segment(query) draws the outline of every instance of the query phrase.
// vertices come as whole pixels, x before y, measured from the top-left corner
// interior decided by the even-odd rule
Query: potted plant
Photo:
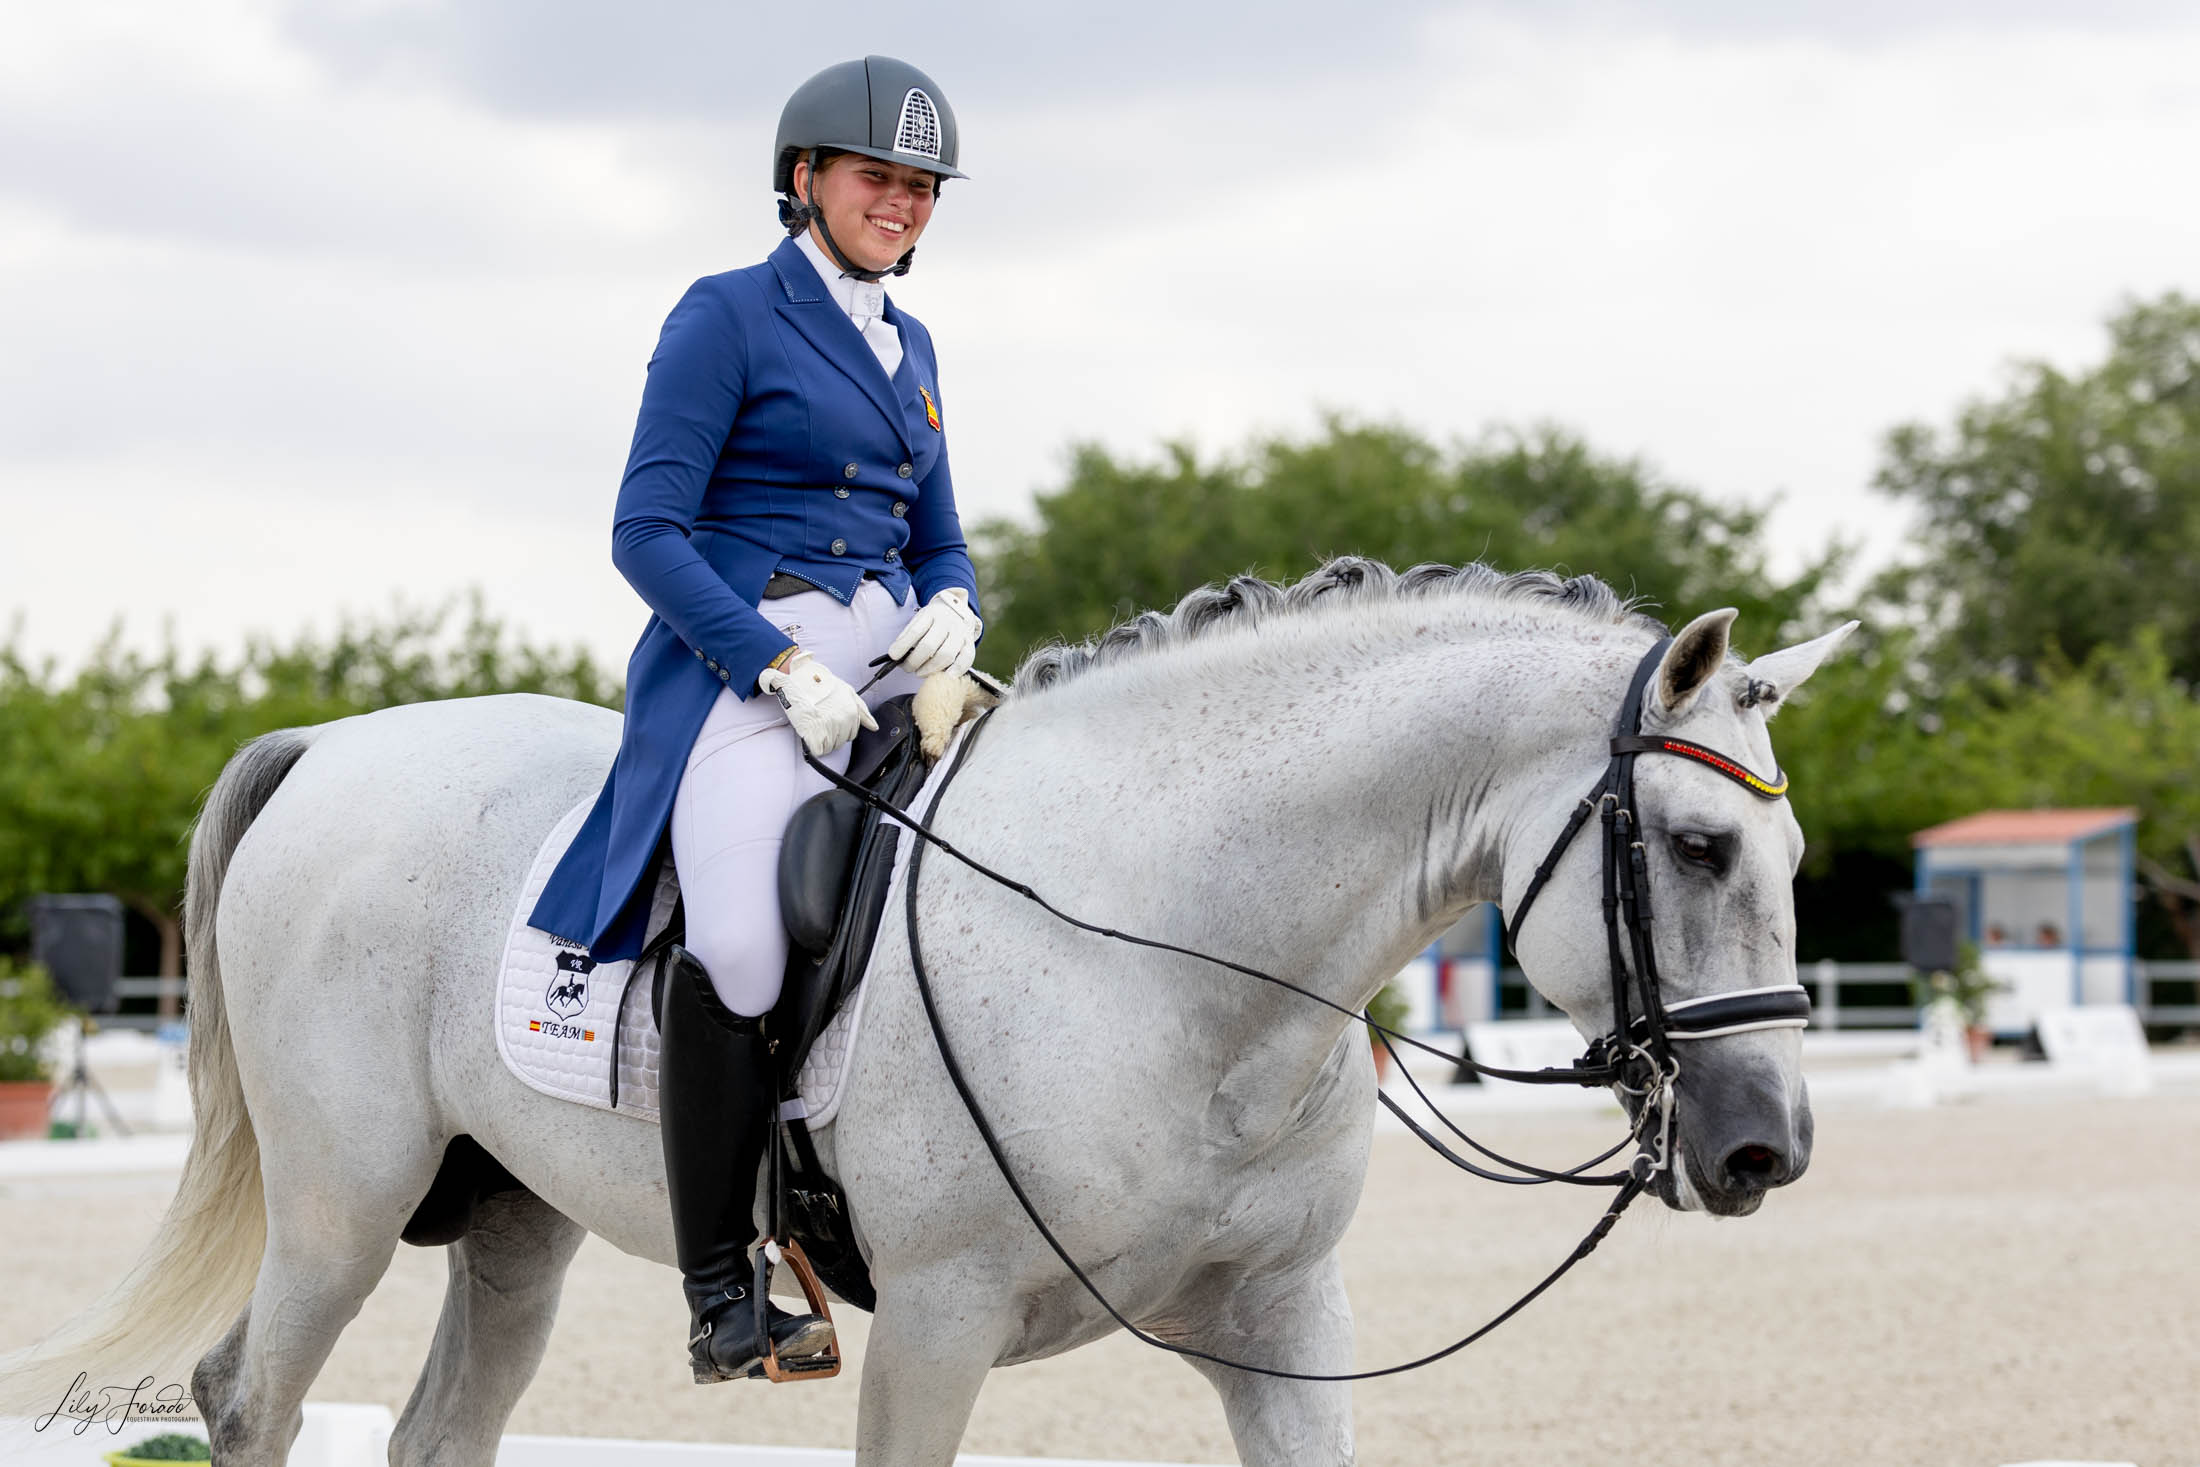
[[[58,996],[44,968],[36,965],[20,965],[0,955],[0,1139],[45,1135],[52,1092],[51,1064],[43,1046],[49,1034],[69,1019],[72,1011]]]
[[[1993,994],[2009,990],[2009,985],[1986,974],[1977,943],[1966,941],[1959,944],[1955,968],[1939,970],[1912,980],[1913,995],[1921,1010],[1945,1004],[1960,1017],[1970,1058],[1976,1063],[1991,1044],[1991,1032],[1986,1026],[1988,1003]]]
[[[1410,1013],[1407,1001],[1394,982],[1385,985],[1369,1003],[1365,1012],[1369,1020],[1393,1030],[1401,1030]],[[1372,1026],[1368,1032],[1373,1049],[1378,1085],[1386,1079],[1391,1055]]]
[[[105,1454],[105,1460],[112,1467],[140,1467],[144,1464],[182,1462],[209,1462],[211,1458],[210,1445],[206,1438],[189,1433],[170,1432],[148,1438],[129,1447]]]

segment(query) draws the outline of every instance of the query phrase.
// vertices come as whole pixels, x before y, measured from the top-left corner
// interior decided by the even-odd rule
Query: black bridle
[[[1540,865],[1507,923],[1507,941],[1516,951],[1523,922],[1573,841],[1593,815],[1600,817],[1603,835],[1602,898],[1613,1017],[1611,1030],[1592,1042],[1576,1067],[1586,1084],[1610,1084],[1639,1099],[1659,1094],[1666,1127],[1672,1122],[1670,1087],[1680,1069],[1672,1044],[1763,1029],[1806,1027],[1812,1006],[1801,984],[1776,985],[1674,1002],[1665,999],[1656,962],[1646,849],[1635,797],[1635,760],[1645,753],[1691,758],[1768,801],[1785,797],[1787,779],[1767,780],[1707,746],[1674,737],[1641,734],[1641,724],[1648,686],[1672,641],[1666,637],[1648,649],[1633,673],[1610,743],[1610,759],[1599,782],[1583,797]],[[1662,1155],[1652,1164],[1662,1169],[1671,1159]]]
[[[1604,833],[1603,904],[1613,997],[1614,1027],[1569,1068],[1517,1071],[1483,1065],[1411,1038],[1285,978],[1196,950],[1086,922],[1052,905],[1032,889],[965,854],[930,828],[947,791],[992,715],[989,710],[964,736],[920,820],[805,753],[805,761],[830,783],[863,801],[917,836],[903,880],[906,934],[914,980],[945,1069],[997,1168],[1026,1216],[1070,1273],[1116,1323],[1140,1342],[1171,1353],[1269,1377],[1318,1382],[1349,1382],[1399,1374],[1439,1361],[1473,1344],[1518,1313],[1597,1247],[1633,1200],[1673,1163],[1672,1141],[1679,1065],[1672,1043],[1808,1023],[1810,1000],[1801,985],[1780,985],[1666,1004],[1661,994],[1653,949],[1646,854],[1634,805],[1634,759],[1646,752],[1694,758],[1766,799],[1783,798],[1787,781],[1773,785],[1712,749],[1683,740],[1639,733],[1647,685],[1672,639],[1653,645],[1636,668],[1620,712],[1607,771],[1571,817],[1535,873],[1508,925],[1508,940],[1516,940],[1526,914],[1591,814],[1601,814]],[[1351,1373],[1298,1372],[1251,1364],[1157,1338],[1138,1326],[1109,1301],[1040,1216],[971,1087],[947,1036],[924,959],[918,920],[917,891],[925,847],[930,845],[1079,930],[1138,946],[1185,955],[1283,988],[1368,1025],[1395,1058],[1398,1042],[1496,1078],[1543,1084],[1611,1085],[1633,1100],[1631,1134],[1599,1156],[1566,1171],[1550,1171],[1507,1159],[1471,1140],[1430,1104],[1441,1123],[1483,1155],[1525,1175],[1507,1176],[1481,1168],[1454,1152],[1378,1089],[1378,1099],[1439,1155],[1473,1175],[1519,1184],[1562,1182],[1618,1188],[1593,1228],[1555,1269],[1484,1325],[1446,1347],[1399,1365]],[[1591,1175],[1587,1169],[1617,1155],[1632,1141],[1643,1148],[1621,1172]],[[1630,986],[1640,998],[1641,1014],[1631,1018]],[[1407,1072],[1417,1096],[1429,1099]]]

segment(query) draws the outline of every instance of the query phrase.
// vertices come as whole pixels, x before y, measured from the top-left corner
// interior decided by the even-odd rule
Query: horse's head
[[[1663,1006],[1796,984],[1792,880],[1803,851],[1802,833],[1785,799],[1766,721],[1855,626],[1744,664],[1730,659],[1728,636],[1735,612],[1725,609],[1699,617],[1674,637],[1649,677],[1642,704],[1641,732],[1697,746],[1684,757],[1636,758],[1632,804],[1647,875],[1649,933]],[[1767,1190],[1798,1178],[1809,1163],[1813,1126],[1801,1066],[1798,1027],[1747,1027],[1746,1011],[1735,1025],[1714,1025],[1669,1047],[1677,1069],[1674,1155],[1656,1185],[1667,1205],[1735,1216],[1755,1211]],[[1570,1017],[1587,1040],[1614,1029],[1613,974],[1604,919],[1605,881],[1599,823],[1593,816],[1553,869],[1515,937],[1521,958],[1535,986]],[[1517,913],[1537,866],[1583,792],[1553,789],[1552,806],[1524,825],[1524,850],[1507,854],[1506,909]],[[1630,1018],[1643,1016],[1639,985],[1629,978]],[[1624,924],[1618,942],[1628,973],[1634,967]]]

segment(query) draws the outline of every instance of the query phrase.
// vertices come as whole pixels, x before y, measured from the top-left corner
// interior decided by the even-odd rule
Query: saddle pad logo
[[[557,974],[545,996],[546,1007],[559,1017],[570,1019],[586,1008],[588,1000],[589,975],[596,965],[595,960],[584,953],[560,952],[556,957]]]
[[[926,415],[930,427],[935,431],[941,431],[941,420],[935,403],[928,389],[920,385],[919,390],[924,402]]]

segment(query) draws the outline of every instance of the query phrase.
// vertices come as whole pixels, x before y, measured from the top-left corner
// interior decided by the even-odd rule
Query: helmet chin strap
[[[875,282],[888,275],[905,276],[910,269],[914,253],[913,246],[902,254],[896,264],[884,269],[869,269],[856,265],[834,240],[821,208],[814,200],[815,181],[818,174],[819,149],[812,147],[807,158],[809,180],[805,199],[798,206],[782,197],[779,211],[782,224],[793,232],[813,223],[828,254],[847,276],[866,282]]]

